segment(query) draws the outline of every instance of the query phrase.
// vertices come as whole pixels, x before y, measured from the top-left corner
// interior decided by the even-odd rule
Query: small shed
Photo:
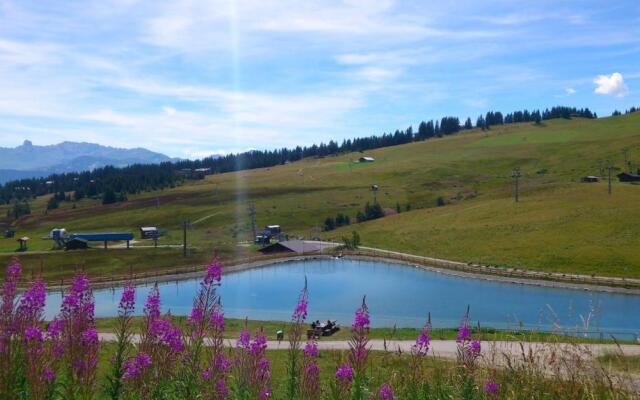
[[[159,232],[157,228],[158,227],[140,227],[140,232],[142,240],[143,239],[151,239],[156,238],[159,236]]]
[[[625,172],[618,174],[617,176],[620,182],[640,182],[640,175],[638,174],[637,174]]]
[[[66,242],[65,245],[66,250],[88,249],[88,241],[82,238],[78,237],[76,237]]]
[[[265,232],[267,231],[272,235],[276,235],[281,233],[281,229],[280,225],[267,225],[265,228]]]
[[[26,251],[27,249],[27,243],[30,239],[29,237],[23,236],[25,237],[18,238],[17,241],[19,243],[19,247],[18,251]]]
[[[599,181],[599,177],[595,176],[586,176],[582,178],[582,182],[587,183],[594,183]]]
[[[359,162],[362,163],[373,162],[376,160],[372,157],[368,156],[364,156],[359,158]]]

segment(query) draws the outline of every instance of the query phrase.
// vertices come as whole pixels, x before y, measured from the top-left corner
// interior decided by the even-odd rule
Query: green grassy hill
[[[295,236],[315,236],[326,217],[341,212],[352,216],[374,197],[369,189],[372,184],[379,184],[378,200],[384,207],[409,206],[412,211],[320,234],[324,237],[337,239],[355,229],[361,234],[364,245],[471,262],[479,262],[544,270],[618,276],[640,277],[640,226],[640,186],[614,182],[612,195],[608,195],[606,182],[591,184],[579,183],[583,175],[601,175],[608,159],[617,167],[615,174],[624,167],[623,149],[627,149],[630,160],[640,167],[640,112],[623,116],[593,120],[579,119],[546,121],[541,126],[519,124],[495,127],[486,132],[474,130],[443,138],[369,151],[377,161],[365,164],[352,163],[363,154],[355,153],[321,159],[311,159],[271,168],[216,175],[174,189],[131,196],[126,203],[104,206],[96,200],[83,200],[74,207],[64,202],[59,209],[44,214],[47,198],[38,198],[32,205],[32,214],[14,223],[18,235],[32,237],[29,249],[21,258],[36,268],[41,264],[60,275],[77,265],[84,264],[99,273],[132,269],[170,268],[205,261],[216,249],[225,257],[243,257],[255,253],[252,246],[238,244],[251,238],[247,207],[250,202],[255,204],[258,226],[280,224],[286,232]],[[137,233],[139,226],[150,225],[168,229],[168,234],[160,244],[179,244],[181,240],[180,222],[184,218],[191,220],[190,241],[195,250],[184,260],[179,248],[152,249],[145,240],[135,244],[133,249],[92,250],[76,252],[48,252],[52,243],[41,239],[54,227],[64,227],[71,232],[127,230]],[[522,171],[521,202],[515,205],[511,172],[518,165]],[[17,246],[14,239],[0,239],[0,261],[6,261]],[[447,204],[436,208],[437,197],[442,197]],[[0,215],[6,215],[7,206],[0,206]]]

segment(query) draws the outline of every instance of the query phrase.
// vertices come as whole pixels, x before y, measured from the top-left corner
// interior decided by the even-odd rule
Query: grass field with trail
[[[483,327],[479,332],[475,326],[472,330],[474,337],[478,336],[484,341],[510,341],[555,343],[560,342],[591,343],[614,343],[613,338],[586,338],[570,330],[563,332],[558,329],[558,333],[538,332],[531,330],[503,330]],[[287,340],[287,334],[293,325],[291,322],[277,321],[249,320],[226,318],[224,337],[230,339],[237,339],[241,331],[246,326],[251,333],[261,328],[269,340],[277,340],[277,331],[282,330],[285,334],[285,340]],[[370,339],[399,340],[406,340],[413,341],[421,333],[421,328],[397,327],[390,327],[386,328],[371,328],[369,335]],[[431,338],[435,340],[455,340],[458,333],[458,327],[449,328],[431,328]],[[117,318],[96,318],[96,327],[101,332],[115,332],[117,328]],[[351,337],[351,326],[343,326],[339,331],[328,337],[322,337],[318,340],[339,340],[348,341]],[[142,331],[143,317],[133,317],[132,328],[137,332]],[[186,325],[187,316],[173,316],[173,321],[183,329]],[[631,339],[619,343],[634,343]]]
[[[227,259],[255,254],[256,246],[245,244],[252,237],[247,208],[250,202],[256,205],[258,229],[267,224],[280,224],[289,235],[339,240],[353,231],[359,231],[363,245],[455,260],[551,271],[640,278],[639,228],[640,214],[640,185],[613,182],[613,194],[608,196],[606,179],[594,184],[580,183],[581,176],[605,174],[607,160],[613,162],[615,175],[623,169],[625,148],[634,168],[640,165],[640,112],[627,115],[593,120],[577,118],[549,120],[538,126],[527,123],[491,127],[488,131],[473,130],[446,137],[365,152],[377,160],[372,163],[355,164],[361,153],[305,160],[276,167],[214,175],[175,188],[129,196],[128,202],[104,206],[97,200],[85,199],[75,204],[63,201],[59,209],[45,212],[47,195],[31,202],[32,214],[11,223],[19,236],[30,236],[29,251],[19,256],[27,268],[38,269],[41,263],[52,280],[71,275],[74,269],[83,264],[91,275],[132,270],[159,270],[206,262],[216,250]],[[139,241],[130,249],[101,250],[102,242],[87,251],[51,252],[52,242],[41,239],[53,228],[62,227],[72,232],[132,231],[137,235],[139,226],[156,226],[169,230],[159,245],[179,245],[182,239],[181,220],[193,221],[188,233],[191,254],[185,259],[179,247],[153,249],[151,241]],[[356,213],[374,199],[369,187],[379,184],[378,201],[385,208],[402,208],[401,214],[320,233],[325,218],[340,213],[348,214],[354,222]],[[6,263],[18,246],[15,239],[0,239],[0,262]],[[512,171],[515,166],[522,170],[520,203],[514,203]],[[437,198],[442,197],[447,205],[437,208]],[[2,205],[0,215],[6,215],[9,206]]]

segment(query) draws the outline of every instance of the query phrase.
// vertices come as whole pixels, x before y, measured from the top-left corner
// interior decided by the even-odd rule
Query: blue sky
[[[95,142],[120,147],[140,146],[178,157],[199,157],[216,153],[308,144],[348,137],[378,134],[448,115],[474,118],[490,109],[504,112],[562,105],[589,107],[602,115],[640,104],[640,3],[636,1],[436,1],[350,0],[346,1],[196,0],[155,1],[109,0],[75,2],[0,0],[0,146],[14,146],[29,138],[36,144],[51,144],[66,140]]]

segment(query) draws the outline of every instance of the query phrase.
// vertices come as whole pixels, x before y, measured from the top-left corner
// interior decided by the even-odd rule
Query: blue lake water
[[[615,332],[619,337],[640,334],[640,296],[548,288],[450,276],[413,267],[385,262],[344,259],[328,259],[281,263],[266,267],[224,275],[220,292],[226,317],[231,317],[267,320],[289,320],[306,275],[309,289],[309,320],[337,319],[341,324],[350,324],[354,311],[360,304],[363,294],[367,296],[373,326],[421,327],[430,311],[434,327],[456,327],[469,304],[471,308],[471,318],[485,326],[505,328],[552,329],[555,320],[566,329],[584,326],[581,318],[593,313],[589,325],[591,331]],[[160,283],[162,307],[176,316],[188,314],[199,285],[199,279]],[[121,289],[95,290],[96,304],[96,315],[100,317],[116,315]],[[56,314],[61,302],[61,293],[48,294],[46,314],[49,318]],[[137,292],[137,305],[139,314],[151,285],[142,285]]]

